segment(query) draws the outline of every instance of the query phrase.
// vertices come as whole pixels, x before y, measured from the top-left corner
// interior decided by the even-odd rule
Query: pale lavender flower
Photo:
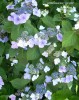
[[[77,66],[77,63],[75,61],[71,61],[74,66]]]
[[[24,71],[27,73],[31,72],[30,71],[30,70],[27,66]]]
[[[7,10],[11,9],[15,9],[14,8],[15,5],[10,5],[12,4],[6,6]]]
[[[61,73],[66,72],[66,67],[64,66],[59,66],[59,72]]]
[[[14,21],[14,17],[17,16],[13,11],[10,15],[9,17],[8,15],[8,21]]]
[[[52,91],[51,93],[48,89],[45,94],[45,97],[49,99],[47,100],[51,100]]]
[[[51,76],[45,76],[45,82],[47,83],[51,82],[52,78]]]
[[[32,0],[32,6],[36,6],[37,8],[37,4],[36,0]]]
[[[29,3],[33,1],[31,0],[25,0],[25,3]]]
[[[8,97],[12,100],[16,100],[16,96],[13,94],[12,94]]]
[[[14,21],[13,21],[15,25],[19,25],[21,23],[21,19],[19,15],[15,15],[17,16],[14,16]]]
[[[63,37],[61,33],[60,33],[59,32],[56,36],[58,41],[59,40],[61,43],[63,39]]]
[[[35,43],[33,42],[35,42],[33,37],[32,39],[31,37],[31,40],[30,38],[28,42],[27,40],[27,46],[28,44],[30,48],[33,48]]]
[[[66,83],[66,78],[64,76],[62,79],[61,77],[61,82],[64,83]]]
[[[66,83],[68,83],[72,81],[73,81],[73,75],[66,75]]]
[[[25,87],[25,92],[28,92],[30,88],[31,87]]]
[[[25,73],[24,75],[24,79],[29,79],[30,80],[31,79],[31,75],[29,73]]]
[[[7,42],[8,41],[8,37],[6,35],[3,40],[5,42]]]
[[[0,89],[1,91],[2,87],[4,84],[2,77],[0,75]]]
[[[41,17],[41,13],[40,8],[39,10],[36,6],[33,10],[33,15],[36,15],[37,17]]]
[[[18,47],[17,42],[13,41],[10,43],[12,44],[11,47],[13,49],[17,49]]]
[[[30,16],[30,14],[26,13],[28,14],[23,14],[25,13],[22,14],[18,17],[20,17],[20,23],[23,24],[21,23],[26,23],[27,19],[28,20]]]
[[[38,44],[39,48],[45,48],[43,47],[47,44],[47,40],[40,39]]]

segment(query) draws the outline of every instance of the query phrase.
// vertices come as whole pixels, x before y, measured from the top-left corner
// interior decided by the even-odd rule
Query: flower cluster
[[[59,13],[63,14],[67,17],[73,19],[74,21],[78,21],[79,19],[79,14],[77,12],[76,7],[64,6],[66,5],[62,6],[61,7],[56,9]]]
[[[11,5],[11,4],[6,7],[8,11],[9,10],[13,10],[13,13],[12,11],[9,17],[8,15],[8,21],[12,21],[15,25],[26,23],[26,21],[30,18],[31,14],[32,14],[38,17],[41,17],[41,13],[40,9],[38,9],[36,0],[26,0],[22,2],[21,1],[21,6],[17,8],[16,5],[17,7],[17,2],[15,5]],[[48,13],[46,15],[49,13],[45,12],[46,13]],[[44,14],[44,13],[43,12],[43,14]]]

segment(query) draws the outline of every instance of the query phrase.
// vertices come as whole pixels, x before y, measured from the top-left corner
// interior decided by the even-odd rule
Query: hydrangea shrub
[[[73,0],[73,2],[68,0],[63,0],[65,1],[59,2],[58,0],[52,1],[54,0],[1,0],[0,3],[0,56],[0,100],[79,100],[79,9],[79,5],[78,1]]]

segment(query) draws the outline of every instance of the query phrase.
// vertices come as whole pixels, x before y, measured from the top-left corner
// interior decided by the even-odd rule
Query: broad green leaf
[[[42,18],[41,19],[46,26],[50,27],[54,27],[55,26],[55,22],[54,22],[52,17],[51,16],[47,16]]]
[[[22,32],[22,28],[21,25],[16,26],[15,24],[12,28],[11,33],[11,39],[15,41],[18,39],[16,38],[19,38]]]
[[[70,97],[72,94],[72,92],[66,89],[64,90],[59,90],[55,93],[54,93],[52,97],[53,99],[51,100],[65,100],[65,99]]]
[[[32,24],[30,20],[28,20],[24,25],[24,30],[28,32],[30,34],[28,35],[33,35],[38,32],[38,31]]]
[[[20,79],[21,78],[17,78],[13,80],[12,79],[11,83],[13,87],[17,89],[21,89],[25,87],[25,84],[26,86],[29,82],[29,80],[26,80],[22,78]]]
[[[63,20],[62,23],[62,28],[63,32],[67,32],[72,30],[72,26],[70,22],[66,20]]]
[[[72,31],[69,32],[64,34],[63,39],[62,45],[63,47],[67,47],[76,45],[77,41],[77,35]]]
[[[3,53],[4,51],[4,47],[5,48],[3,43],[0,43],[0,57]]]
[[[6,73],[4,69],[0,67],[0,77],[1,75],[3,79],[6,80],[7,78],[7,77]]]
[[[3,59],[3,57],[0,57],[0,65],[2,63]]]
[[[3,29],[9,33],[11,33],[12,29],[14,25],[13,22],[7,21],[9,20],[4,20],[3,22],[4,26],[3,24]],[[14,31],[15,31],[15,30],[14,29]]]
[[[1,95],[0,98],[0,100],[8,100],[8,95]]]
[[[60,14],[56,14],[55,16],[54,14],[53,21],[61,21],[62,20]]]
[[[27,56],[27,60],[35,60],[39,58],[40,56],[39,48],[37,47],[32,47],[34,48],[29,48],[27,51],[26,58]]]
[[[45,75],[43,74],[41,75],[33,82],[35,84],[33,85],[39,84],[43,84],[43,83],[45,79]]]

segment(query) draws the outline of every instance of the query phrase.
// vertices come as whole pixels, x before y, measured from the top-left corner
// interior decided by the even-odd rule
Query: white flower
[[[32,100],[37,100],[35,99],[36,97],[34,93],[33,92],[30,97],[31,99]]]
[[[45,97],[49,99],[47,100],[51,100],[52,91],[51,93],[48,89],[45,94]]]
[[[58,84],[58,79],[53,79],[52,81],[54,86]]]
[[[9,54],[6,54],[6,59],[9,59]]]
[[[48,52],[45,51],[41,54],[45,57],[48,57]]]
[[[61,9],[59,8],[55,9],[59,12],[61,12]]]
[[[47,66],[45,66],[44,71],[46,74],[49,70],[50,72],[50,68]]]
[[[44,63],[44,62],[42,58],[40,58],[40,61],[43,65]]]
[[[41,11],[41,14],[45,17],[49,12],[49,11],[45,9],[46,10]]]
[[[19,63],[18,62],[18,60],[14,59],[12,62],[15,64]]]
[[[54,60],[54,64],[57,65],[60,63],[60,59],[59,58],[55,58]]]
[[[33,75],[32,77],[32,81],[34,81],[40,76],[38,75]]]
[[[57,24],[56,29],[59,30],[60,28],[59,24],[58,26]]]
[[[40,8],[39,10],[36,6],[33,10],[33,15],[36,15],[37,17],[41,17],[41,13]]]
[[[74,17],[78,18],[79,16],[76,12],[74,15]]]
[[[79,23],[78,21],[75,25],[75,27],[74,27],[76,30],[79,29]]]
[[[45,27],[41,25],[40,24],[39,30],[41,30],[45,29]]]
[[[66,58],[68,54],[68,53],[64,51],[60,54],[65,58]]]
[[[26,48],[25,47],[27,46],[27,42],[21,39],[20,40],[19,39],[17,43],[18,47]]]
[[[55,43],[52,44],[54,45],[52,46],[57,47],[57,44]]]
[[[49,5],[47,4],[42,4],[46,7],[49,7]]]
[[[21,97],[25,96],[25,94],[23,93],[21,93]]]
[[[11,64],[11,66],[12,66],[18,63],[18,60],[14,59],[13,60]]]

